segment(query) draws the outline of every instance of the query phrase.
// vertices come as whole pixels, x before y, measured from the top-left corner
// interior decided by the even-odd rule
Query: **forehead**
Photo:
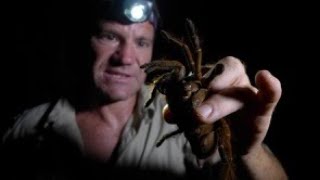
[[[119,34],[120,35],[126,35],[143,36],[154,39],[153,38],[155,33],[155,30],[153,26],[150,22],[137,23],[129,24],[122,24],[115,21],[101,21],[100,26],[102,32],[107,31],[111,31]]]

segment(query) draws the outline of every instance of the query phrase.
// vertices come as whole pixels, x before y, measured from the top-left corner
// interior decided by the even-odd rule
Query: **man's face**
[[[152,55],[154,36],[154,27],[148,22],[140,23],[136,23],[129,25],[123,25],[116,22],[109,21],[101,22],[101,31],[98,35],[91,38],[91,43],[96,56],[94,63],[93,70],[94,81],[97,88],[100,89],[110,102],[125,100],[136,95],[145,79],[145,74],[140,67],[142,64],[150,62]]]

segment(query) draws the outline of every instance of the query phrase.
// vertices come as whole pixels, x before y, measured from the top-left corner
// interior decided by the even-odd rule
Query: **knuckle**
[[[223,58],[224,61],[229,64],[235,64],[239,63],[240,64],[241,63],[240,59],[237,58],[233,56],[225,56],[227,57]]]
[[[232,77],[234,77],[235,81],[239,81],[247,84],[249,80],[248,79],[246,72],[245,66],[240,59],[237,58],[232,56],[227,56],[221,60],[221,64],[222,62],[226,67],[227,70],[228,68],[228,72],[233,74]]]
[[[245,67],[241,60],[233,56],[226,56],[226,57],[222,59],[222,62],[227,65],[233,68],[233,69],[237,69],[243,71],[245,71]]]

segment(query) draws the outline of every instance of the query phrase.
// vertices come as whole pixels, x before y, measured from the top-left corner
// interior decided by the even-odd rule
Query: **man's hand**
[[[235,114],[231,127],[236,137],[242,153],[246,154],[255,150],[256,148],[261,146],[268,130],[273,112],[281,96],[281,85],[279,80],[266,70],[262,70],[257,73],[255,78],[256,88],[252,85],[246,73],[245,68],[241,61],[233,57],[226,57],[218,62],[219,64],[223,64],[224,68],[223,72],[211,81],[208,88],[210,96],[197,108],[197,112],[202,116],[199,120],[205,123],[213,123],[222,118],[231,114]]]
[[[197,108],[197,112],[201,115],[199,120],[203,123],[213,123],[226,116],[231,120],[230,126],[233,133],[234,146],[241,157],[243,165],[247,171],[246,173],[254,179],[288,179],[281,165],[276,158],[263,144],[265,138],[269,127],[273,112],[281,96],[282,89],[280,81],[267,70],[262,70],[257,73],[255,79],[256,87],[251,84],[244,66],[239,59],[232,57],[227,57],[217,62],[223,65],[224,68],[222,73],[211,80],[208,88],[209,92],[208,98]]]

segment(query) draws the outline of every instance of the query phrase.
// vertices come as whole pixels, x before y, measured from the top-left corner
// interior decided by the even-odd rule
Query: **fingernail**
[[[212,107],[208,105],[204,104],[205,105],[201,105],[200,108],[199,106],[197,110],[202,117],[206,119],[206,118],[210,117],[209,116],[212,112]]]

